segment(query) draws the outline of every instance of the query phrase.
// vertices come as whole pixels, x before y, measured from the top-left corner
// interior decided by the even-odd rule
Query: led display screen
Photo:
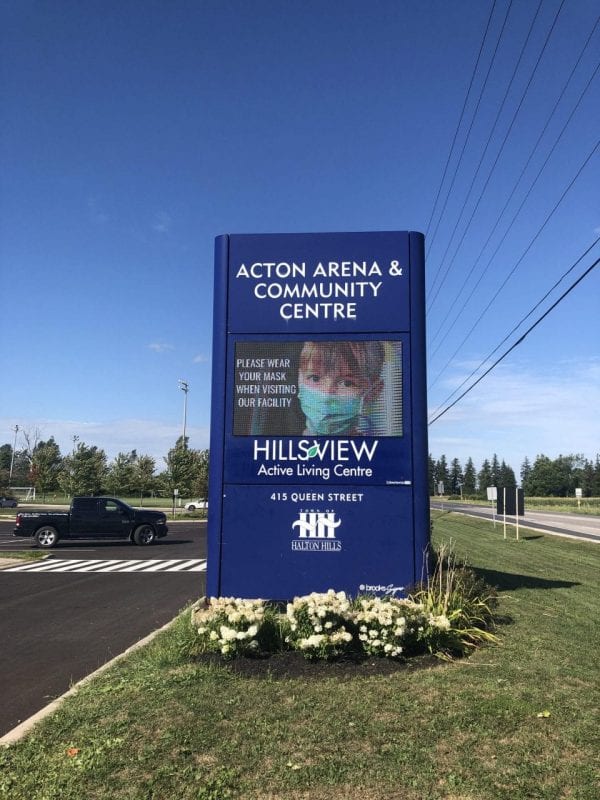
[[[233,432],[235,436],[337,436],[398,437],[403,435],[402,368],[402,345],[400,341],[347,340],[325,341],[315,339],[303,341],[247,341],[235,343],[234,367]]]

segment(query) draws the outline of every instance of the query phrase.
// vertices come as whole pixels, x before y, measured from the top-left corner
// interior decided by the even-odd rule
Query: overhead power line
[[[555,28],[565,0],[562,0],[558,8],[530,76],[504,137],[475,205],[453,257],[445,272],[436,292],[429,305],[430,311],[448,275],[476,213],[505,147],[532,83]],[[453,238],[458,226],[459,217],[451,238]],[[443,263],[443,259],[438,270],[438,275]],[[464,205],[460,215],[461,216],[464,209]]]
[[[513,0],[510,0],[494,50],[493,54],[484,79],[481,88],[466,136],[446,195],[444,203],[434,230],[429,243],[429,249],[432,248],[441,221],[444,215],[449,198],[452,192],[457,175],[459,169],[466,149],[481,102],[484,93],[487,86],[488,80],[499,49],[500,43],[505,30]],[[432,289],[435,284],[439,272],[439,268],[433,280]]]
[[[426,236],[428,236],[430,227],[433,220],[441,192],[447,173],[458,135],[464,116],[469,97],[472,89],[482,53],[484,48],[497,0],[494,1],[490,11],[482,40],[464,101],[459,119],[450,148],[441,180],[439,185],[430,217],[426,227]]]
[[[523,342],[526,338],[567,296],[600,262],[600,258],[594,261],[579,278],[545,311],[543,315],[539,317],[515,343],[510,347],[475,381],[457,398],[430,420],[428,424],[431,425],[443,416],[471,391],[499,364],[515,349]]]
[[[441,332],[445,323],[469,281],[482,255],[497,229],[552,119],[581,60],[592,36],[600,21],[599,16],[596,23],[585,44],[543,128],[530,152],[529,156],[502,209],[498,215],[495,223],[485,242],[444,317],[431,339],[432,346]],[[530,185],[520,205],[508,226],[493,254],[455,316],[446,333],[450,332],[487,272],[496,254],[503,243],[555,150],[600,68],[600,60],[587,82],[540,168]]]
[[[530,39],[542,5],[543,0],[539,0],[537,8],[522,46],[511,76],[505,90],[502,101],[498,108],[494,121],[470,184],[468,188],[455,225],[440,262],[439,271],[445,262],[450,248],[453,242],[466,207],[491,142],[514,81]],[[430,302],[430,309],[434,303],[450,270],[459,249],[469,228],[472,216],[464,231],[460,242],[453,258],[443,278]],[[548,42],[549,33],[545,43],[544,48]]]
[[[457,354],[469,338],[508,282],[540,235],[592,157],[600,145],[600,140],[598,140],[592,150],[587,156],[574,177],[562,194],[524,251],[493,296],[472,326],[436,377],[430,385],[434,385]]]
[[[439,409],[453,398],[460,390],[482,367],[500,348],[522,325],[540,306],[575,268],[590,252],[600,241],[600,235],[561,276],[535,305],[530,309],[498,344],[481,362],[461,383],[438,407],[433,413],[436,414]]]

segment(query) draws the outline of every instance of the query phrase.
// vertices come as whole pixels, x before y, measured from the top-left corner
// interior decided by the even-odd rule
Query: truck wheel
[[[58,543],[58,531],[53,527],[47,525],[40,528],[35,532],[34,537],[36,543],[39,547],[47,549],[52,548]]]
[[[133,535],[133,539],[136,545],[150,545],[154,543],[156,539],[156,534],[154,528],[148,524],[138,526]]]

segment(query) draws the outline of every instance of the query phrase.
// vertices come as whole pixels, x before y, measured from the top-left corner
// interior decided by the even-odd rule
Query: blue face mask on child
[[[347,396],[340,396],[330,395],[317,390],[301,386],[298,393],[299,402],[307,421],[308,432],[317,435],[337,435],[350,432],[358,422],[362,406],[362,398],[353,395]]]

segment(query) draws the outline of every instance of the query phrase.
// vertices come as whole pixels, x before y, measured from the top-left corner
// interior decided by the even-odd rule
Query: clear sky
[[[189,0],[37,0],[4,0],[0,6],[2,195],[0,200],[1,342],[0,443],[13,441],[13,426],[55,437],[66,453],[73,438],[103,447],[110,457],[133,448],[156,457],[158,467],[182,430],[184,396],[177,380],[189,381],[187,431],[193,448],[207,448],[209,431],[214,237],[220,233],[415,230],[427,233],[429,407],[433,413],[600,236],[600,100],[598,3],[594,0],[410,0]],[[593,459],[600,448],[600,266],[591,272],[498,368],[429,429],[431,454],[481,461],[495,452],[517,470],[525,456],[579,452]],[[495,355],[496,359],[600,254],[597,244]],[[435,203],[464,104],[465,111],[439,197]],[[481,56],[470,93],[465,100],[480,48]]]

